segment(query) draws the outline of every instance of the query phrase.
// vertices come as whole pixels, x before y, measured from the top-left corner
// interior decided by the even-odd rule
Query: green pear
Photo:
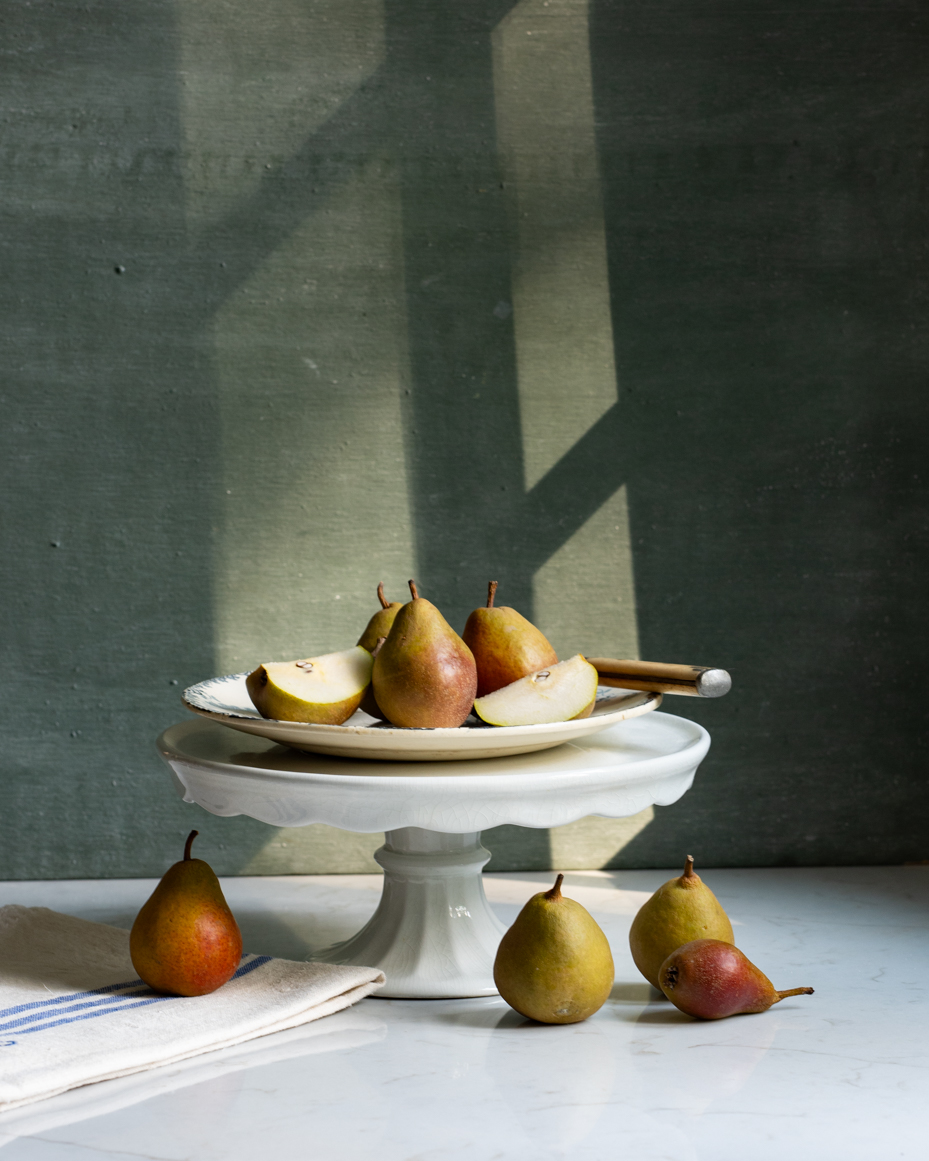
[[[666,958],[678,948],[695,940],[707,938],[734,944],[733,930],[727,915],[713,893],[693,870],[694,858],[688,854],[683,874],[663,884],[642,906],[633,920],[629,935],[630,948],[634,962],[644,977],[655,987],[660,989],[659,972]]]
[[[373,679],[365,691],[359,708],[370,716],[386,720],[386,715],[380,708],[374,695],[373,684]],[[377,657],[386,640],[386,636],[381,636],[377,640],[371,654],[373,662]]]
[[[373,692],[380,710],[393,725],[411,728],[459,727],[468,716],[473,705],[477,681],[474,659],[469,649],[431,602],[419,597],[415,582],[409,581],[412,598],[397,614],[386,640],[374,661],[373,674]]]
[[[659,981],[665,996],[683,1012],[699,1019],[718,1019],[737,1014],[761,1013],[787,997],[813,993],[813,987],[801,987],[780,991],[775,989],[768,978],[738,949],[727,941],[707,938],[686,943],[669,955],[660,968]]]
[[[366,628],[357,643],[374,655],[378,640],[387,636],[397,614],[403,606],[401,602],[387,602],[382,581],[377,586],[377,594],[381,607],[370,619]],[[384,718],[385,716],[378,705],[374,696],[373,688],[370,684],[363,697],[359,708],[373,717]]]
[[[242,936],[213,870],[205,861],[191,858],[191,845],[198,832],[194,829],[187,838],[183,860],[170,866],[136,917],[130,933],[130,958],[141,979],[156,991],[185,996],[198,996],[212,992],[229,980],[238,967],[242,953]]]
[[[402,602],[388,602],[385,596],[383,581],[377,585],[377,594],[381,607],[370,619],[357,644],[372,653],[379,637],[386,637],[389,633],[390,629],[397,614],[403,607]]]
[[[333,725],[343,724],[358,708],[370,683],[373,663],[371,654],[359,645],[344,651],[291,662],[262,664],[246,678],[246,687],[254,705],[265,718],[286,721]]]
[[[614,965],[608,941],[602,930],[583,906],[561,894],[563,875],[559,874],[552,889],[533,895],[500,941],[494,964],[494,981],[503,999],[520,1014],[542,1023],[565,1024],[582,1021],[598,1010],[609,996],[614,982]]]
[[[474,705],[475,712],[483,721],[496,726],[514,726],[540,724],[572,720],[589,716],[595,704],[598,681],[598,671],[579,654],[567,660],[533,673],[487,695],[476,699]]]
[[[486,607],[476,609],[469,615],[462,637],[474,655],[478,674],[477,697],[483,697],[536,671],[555,665],[558,661],[556,653],[544,635],[512,607],[494,607],[494,600],[498,582],[490,581],[488,588],[488,597]]]

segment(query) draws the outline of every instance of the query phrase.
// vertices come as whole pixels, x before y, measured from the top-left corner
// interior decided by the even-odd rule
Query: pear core
[[[581,655],[577,654],[572,658],[535,672],[475,701],[473,710],[488,724],[502,727],[552,723],[586,717],[592,712],[595,703],[598,680],[597,670]]]
[[[246,686],[255,708],[266,718],[284,721],[339,725],[346,721],[357,709],[370,682],[373,663],[371,654],[359,645],[344,651],[296,661],[262,664],[247,677]]]

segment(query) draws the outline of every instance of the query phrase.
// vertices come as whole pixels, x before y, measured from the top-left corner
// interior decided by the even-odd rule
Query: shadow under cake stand
[[[480,844],[481,831],[507,823],[532,828],[555,828],[589,815],[626,818],[652,805],[672,804],[688,790],[711,741],[700,724],[658,711],[614,725],[596,735],[540,752],[485,760],[446,762],[386,762],[348,759],[297,751],[202,719],[182,722],[167,729],[158,740],[159,751],[171,768],[177,791],[184,799],[220,816],[247,815],[277,827],[301,827],[317,822],[360,833],[387,832],[375,858],[384,870],[383,892],[376,913],[355,936],[313,955],[315,960],[376,966],[384,970],[388,984],[378,995],[397,998],[445,998],[495,995],[492,964],[504,928],[485,899],[481,873],[491,854]]]

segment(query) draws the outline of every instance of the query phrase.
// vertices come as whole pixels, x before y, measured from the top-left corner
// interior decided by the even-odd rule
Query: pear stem
[[[383,582],[379,582],[377,589],[377,595],[383,609],[389,609],[389,603],[384,594],[384,586]]]
[[[694,859],[692,855],[687,855],[686,858],[684,871],[682,877],[686,879],[695,877],[694,866]]]
[[[564,879],[564,875],[559,873],[556,879],[554,886],[548,891],[544,893],[545,897],[550,900],[557,900],[562,898],[561,891],[561,885]]]
[[[411,579],[408,583],[413,599],[418,599],[418,594],[417,587],[415,581]]]
[[[196,830],[192,830],[188,836],[186,841],[184,853],[184,860],[188,862],[191,858],[191,849],[194,838],[200,833]]]
[[[488,589],[487,608],[493,608],[495,595],[498,585],[498,581],[491,581],[488,585]]]
[[[376,644],[372,652],[372,658],[376,657],[383,646],[387,638],[382,636],[377,639]]]
[[[792,989],[776,992],[779,1001],[785,998],[798,995],[805,995],[814,994],[814,989],[810,987],[800,987]]]

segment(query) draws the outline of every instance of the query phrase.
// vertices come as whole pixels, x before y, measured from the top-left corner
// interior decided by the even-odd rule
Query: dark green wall
[[[563,649],[727,665],[736,687],[723,703],[665,705],[708,726],[714,745],[693,789],[680,803],[633,822],[593,820],[556,835],[505,828],[487,837],[497,867],[673,865],[689,849],[705,864],[891,862],[927,858],[926,693],[921,657],[926,636],[927,171],[929,11],[916,3],[557,0],[293,0],[92,0],[82,3],[6,1],[0,12],[0,302],[3,505],[3,702],[0,876],[150,875],[163,869],[192,823],[204,831],[203,855],[224,871],[363,870],[378,839],[318,829],[277,833],[250,819],[214,819],[175,800],[152,739],[181,714],[178,690],[210,674],[353,643],[371,610],[377,580],[398,596],[410,574],[459,627],[490,578]]]

